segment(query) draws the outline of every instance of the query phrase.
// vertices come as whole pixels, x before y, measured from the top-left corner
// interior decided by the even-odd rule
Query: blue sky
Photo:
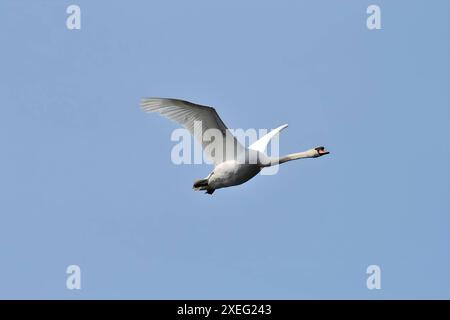
[[[0,1],[0,106],[0,298],[103,298],[148,299],[177,298],[331,299],[450,298],[449,113],[449,1],[132,1]],[[233,128],[271,128],[290,123],[279,139],[282,155],[324,144],[331,152],[330,156],[284,164],[275,176],[258,176],[241,186],[216,191],[212,197],[192,190],[193,180],[206,176],[212,169],[206,165],[174,166],[170,160],[170,135],[177,125],[139,109],[139,99],[144,96],[177,97],[216,107],[224,122]],[[66,266],[78,264],[82,271],[82,290],[66,290]],[[382,29],[370,31],[366,26],[366,7],[373,3],[381,7]],[[66,7],[74,3],[81,7],[82,30],[66,29]],[[380,265],[382,290],[366,289],[366,267],[373,264]]]

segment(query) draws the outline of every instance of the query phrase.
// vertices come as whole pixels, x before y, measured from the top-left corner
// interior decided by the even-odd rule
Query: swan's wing
[[[267,146],[273,137],[277,135],[281,130],[285,129],[288,125],[286,124],[275,129],[268,133],[258,140],[248,147],[250,149],[264,153],[267,147]]]
[[[141,108],[146,112],[156,112],[165,117],[180,124],[187,129],[202,146],[204,151],[212,141],[203,141],[205,131],[209,129],[217,129],[222,140],[223,152],[208,152],[207,155],[213,161],[215,165],[227,160],[231,160],[236,158],[236,154],[238,154],[244,150],[244,148],[231,133],[221,119],[214,108],[195,104],[184,100],[161,98],[143,98],[141,101]],[[232,147],[235,146],[234,151]]]

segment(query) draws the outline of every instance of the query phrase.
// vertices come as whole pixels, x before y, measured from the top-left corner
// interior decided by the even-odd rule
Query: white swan
[[[320,146],[306,151],[287,155],[279,158],[271,158],[266,155],[264,151],[271,139],[282,130],[288,126],[286,125],[281,126],[273,130],[264,136],[247,148],[243,147],[231,133],[221,119],[214,108],[195,104],[184,100],[160,98],[143,98],[141,101],[141,108],[146,112],[156,112],[165,117],[178,123],[187,129],[194,136],[196,140],[202,144],[203,149],[207,148],[211,142],[205,141],[203,136],[206,131],[210,129],[217,129],[222,139],[223,146],[230,145],[235,147],[234,152],[218,152],[209,155],[215,166],[214,170],[205,178],[195,181],[193,186],[194,190],[206,190],[206,193],[211,194],[217,189],[241,184],[252,178],[260,172],[262,168],[283,163],[288,161],[305,158],[316,158],[328,154],[324,147]],[[198,124],[201,120],[201,126],[199,131]]]

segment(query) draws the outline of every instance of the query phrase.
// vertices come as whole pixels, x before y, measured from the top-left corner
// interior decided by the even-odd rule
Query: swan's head
[[[329,152],[324,148],[326,147],[321,146],[319,147],[317,147],[313,149],[317,152],[316,153],[315,157],[318,157],[329,154]]]

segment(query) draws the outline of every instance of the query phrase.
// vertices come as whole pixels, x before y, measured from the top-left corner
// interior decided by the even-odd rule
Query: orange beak
[[[314,149],[318,152],[319,156],[322,156],[330,153],[322,146],[321,146]]]

